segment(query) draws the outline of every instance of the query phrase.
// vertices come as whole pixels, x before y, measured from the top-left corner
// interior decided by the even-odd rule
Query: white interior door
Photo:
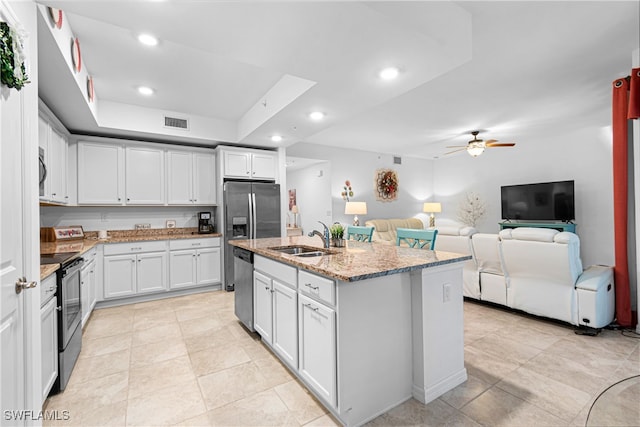
[[[9,90],[5,87],[0,87],[0,174],[2,186],[0,198],[0,335],[1,341],[0,354],[1,380],[0,399],[2,407],[1,425],[18,425],[17,419],[4,411],[19,411],[25,407],[24,322],[24,292],[16,293],[16,283],[24,273],[22,222],[22,122],[21,118],[22,104],[21,96],[14,90]]]

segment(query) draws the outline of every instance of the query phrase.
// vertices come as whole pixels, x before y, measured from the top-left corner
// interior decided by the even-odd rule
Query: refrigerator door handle
[[[248,196],[249,212],[249,218],[248,231],[247,229],[249,239],[253,239],[253,229],[254,213],[254,209],[252,201],[251,192],[246,195]]]
[[[253,238],[257,238],[257,208],[256,204],[255,193],[251,193],[252,198],[253,210],[252,227],[253,225]]]

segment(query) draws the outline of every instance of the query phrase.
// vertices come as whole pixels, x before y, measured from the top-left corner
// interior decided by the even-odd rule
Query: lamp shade
[[[293,205],[291,209],[291,212],[295,214],[298,214],[299,212],[298,206],[297,205]]]
[[[442,211],[441,208],[441,203],[437,202],[433,202],[429,203],[424,203],[423,208],[423,212],[430,213],[438,213]]]
[[[363,215],[367,214],[367,207],[366,202],[346,202],[345,210],[345,214],[356,215]]]

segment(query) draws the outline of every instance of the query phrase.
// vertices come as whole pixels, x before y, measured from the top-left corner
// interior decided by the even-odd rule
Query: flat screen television
[[[501,198],[502,218],[506,220],[551,221],[561,221],[568,222],[575,219],[574,181],[564,181],[506,186],[501,186]]]

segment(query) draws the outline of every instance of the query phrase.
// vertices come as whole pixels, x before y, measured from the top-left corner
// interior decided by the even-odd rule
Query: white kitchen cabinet
[[[262,179],[275,179],[277,175],[277,154],[270,152],[223,150],[223,176],[231,178]]]
[[[176,289],[202,285],[221,283],[221,263],[220,238],[215,238],[203,238],[195,239],[175,240],[169,241],[170,256],[170,276],[169,285],[171,289]]]
[[[125,174],[126,200],[126,204],[139,205],[161,205],[165,203],[164,157],[164,150],[146,147],[127,146],[125,150],[125,158],[126,170]]]
[[[200,205],[213,205],[217,204],[216,196],[215,175],[215,154],[211,153],[190,152],[178,151],[167,151],[167,201],[169,205],[187,205],[191,204]]]
[[[96,302],[96,263],[95,259],[97,250],[94,248],[83,255],[85,262],[81,270],[81,296],[82,318],[82,327],[84,328],[91,314]]]
[[[270,344],[272,343],[272,324],[273,320],[272,299],[272,289],[271,278],[262,274],[258,271],[254,271],[254,328],[264,341]]]
[[[42,402],[43,404],[58,376],[58,349],[57,306],[57,300],[55,296],[56,288],[56,273],[44,279],[41,283],[41,295],[42,304],[40,313],[41,317],[41,382]],[[48,294],[48,296],[42,297],[43,294]]]
[[[47,174],[44,186],[44,195],[39,196],[41,201],[51,202],[61,204],[68,204],[69,198],[67,183],[67,170],[68,142],[66,138],[63,134],[53,127],[51,123],[40,115],[38,128],[39,136],[39,147],[44,148],[44,160],[47,170]]]
[[[331,405],[337,406],[336,395],[336,314],[334,310],[314,300],[303,295],[298,295],[299,344],[299,374],[315,392]]]
[[[125,171],[124,167],[125,153],[122,145],[98,143],[94,142],[78,142],[78,204],[99,205],[124,205],[124,189]]]
[[[143,242],[106,245],[104,249],[104,299],[118,298],[153,292],[163,292],[167,290],[167,256],[166,241],[155,241],[151,242]]]
[[[254,328],[261,336],[264,342],[268,344],[281,358],[295,370],[298,366],[298,323],[297,316],[298,308],[297,304],[298,298],[296,290],[296,269],[266,258],[255,256],[254,261]]]

